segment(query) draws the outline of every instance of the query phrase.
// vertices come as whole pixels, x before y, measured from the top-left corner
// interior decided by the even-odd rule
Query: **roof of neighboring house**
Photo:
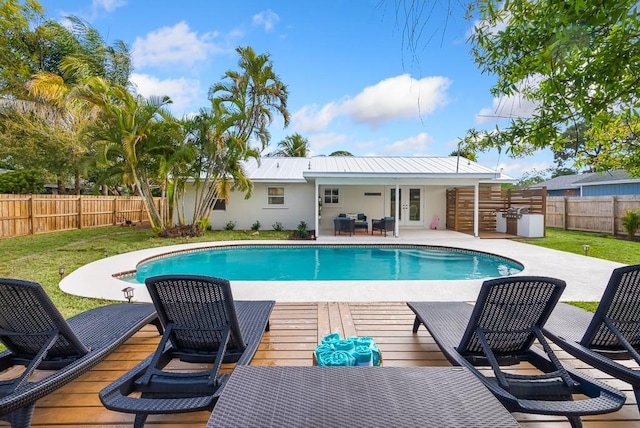
[[[631,177],[627,171],[623,170],[614,170],[605,172],[601,173],[594,173],[589,176],[582,179],[574,183],[580,186],[589,186],[606,184],[619,183],[636,183],[640,182],[640,178],[635,178]]]
[[[627,171],[621,170],[614,170],[601,173],[586,173],[570,175],[560,176],[544,182],[539,183],[529,188],[540,188],[546,186],[547,190],[556,190],[571,189],[583,186],[590,186],[615,183],[635,183],[640,182],[640,178],[632,178]]]
[[[552,179],[530,186],[530,188],[540,188],[545,187],[549,190],[556,190],[571,189],[577,187],[573,184],[579,181],[585,179],[596,174],[594,173],[583,173],[581,174],[565,175],[556,177]]]
[[[447,178],[461,177],[481,180],[512,181],[512,178],[472,161],[454,156],[446,157],[363,157],[341,156],[320,156],[308,158],[273,157],[257,159],[251,159],[245,163],[245,172],[252,181],[302,182],[318,178]]]

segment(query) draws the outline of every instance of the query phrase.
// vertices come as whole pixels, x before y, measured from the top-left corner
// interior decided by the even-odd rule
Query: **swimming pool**
[[[447,247],[437,247],[414,245],[244,245],[209,248],[162,256],[141,262],[137,267],[135,276],[123,279],[132,282],[143,283],[145,278],[156,275],[175,274],[191,274],[215,276],[237,281],[285,281],[422,280],[447,280],[480,279],[513,275],[522,271],[523,266],[513,260],[486,253]]]

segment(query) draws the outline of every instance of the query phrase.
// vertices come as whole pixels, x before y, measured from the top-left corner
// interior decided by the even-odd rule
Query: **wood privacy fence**
[[[525,190],[502,190],[498,187],[480,185],[479,190],[479,202],[478,206],[479,216],[479,232],[485,231],[496,232],[496,212],[505,211],[510,208],[528,208],[529,213],[545,214],[546,202],[546,188]],[[446,229],[467,233],[473,233],[474,203],[474,187],[461,187],[447,190]]]
[[[134,223],[149,220],[141,197],[129,196],[66,195],[20,195],[0,194],[0,238],[37,234],[67,230],[108,226],[124,223],[128,220]]]
[[[640,195],[623,195],[619,196],[575,197],[547,197],[547,209],[546,226],[570,230],[600,232],[616,235],[626,235],[621,219],[628,209],[640,209]]]

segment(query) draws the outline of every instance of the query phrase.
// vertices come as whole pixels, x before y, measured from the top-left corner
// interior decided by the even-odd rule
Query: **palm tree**
[[[278,150],[269,154],[268,156],[295,157],[307,157],[309,153],[309,144],[308,140],[297,133],[286,137],[277,144]]]
[[[89,127],[87,131],[92,140],[98,143],[101,148],[102,161],[111,167],[111,172],[121,174],[125,183],[133,185],[142,197],[147,210],[152,228],[157,232],[161,232],[166,226],[160,213],[154,202],[152,191],[153,185],[158,185],[162,179],[159,175],[162,161],[168,159],[175,150],[175,143],[179,129],[177,123],[164,107],[172,101],[167,96],[146,98],[132,95],[125,87],[115,84],[111,84],[102,78],[94,77],[74,89],[74,97],[99,108],[101,113],[101,121]]]
[[[270,135],[267,128],[274,120],[273,111],[280,113],[283,119],[285,128],[289,124],[290,116],[287,107],[288,89],[275,73],[268,54],[257,55],[251,47],[239,47],[235,50],[240,54],[239,66],[242,72],[230,70],[226,72],[222,82],[213,85],[209,90],[209,97],[212,101],[218,99],[228,104],[229,109],[238,109],[243,118],[237,122],[231,132],[240,140],[249,141],[251,137],[257,138],[261,145],[259,152],[264,150],[269,143]]]

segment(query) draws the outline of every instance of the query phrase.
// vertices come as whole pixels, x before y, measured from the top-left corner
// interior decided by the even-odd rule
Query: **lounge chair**
[[[212,409],[221,393],[228,376],[218,374],[222,362],[234,362],[238,364],[249,364],[256,351],[264,332],[268,330],[268,320],[275,301],[233,301],[229,280],[217,278],[191,275],[168,275],[148,278],[146,284],[165,331],[155,353],[117,380],[103,389],[98,396],[107,409],[135,414],[134,427],[143,427],[148,414],[179,413]],[[185,372],[163,370],[168,364],[176,359],[198,365],[194,371]],[[202,369],[203,363],[211,366],[206,369]]]
[[[543,333],[564,350],[582,361],[618,379],[631,384],[640,409],[640,372],[638,368],[640,360],[640,264],[614,269],[595,314],[569,304],[558,304],[543,328]],[[626,361],[623,365],[620,361]]]
[[[395,226],[395,221],[394,217],[384,217],[381,219],[376,219],[372,220],[372,236],[375,230],[380,231],[381,235],[384,231],[384,235],[386,238],[388,232],[394,232]]]
[[[355,220],[354,226],[354,230],[360,229],[364,229],[368,234],[368,228],[369,226],[367,221],[367,217],[366,215],[362,213],[358,213]]]
[[[9,422],[12,427],[30,427],[36,401],[80,376],[102,361],[121,344],[145,325],[153,322],[160,328],[155,309],[152,304],[111,304],[86,311],[65,320],[40,284],[23,280],[0,278],[0,340],[8,349],[0,354],[0,368],[5,372],[19,366],[24,368],[14,379],[0,381],[0,419]],[[36,377],[30,376],[40,369]]]
[[[565,287],[564,281],[552,278],[525,276],[515,276],[484,281],[475,306],[460,302],[409,302],[408,305],[416,315],[413,328],[414,334],[423,323],[448,360],[453,364],[469,368],[502,403],[510,411],[539,414],[566,416],[574,428],[582,426],[580,416],[606,413],[616,411],[622,407],[626,398],[624,393],[595,379],[590,378],[569,367],[562,365],[543,336],[541,329]],[[543,373],[536,374],[516,374],[503,371],[502,366],[514,365],[526,361]],[[488,375],[488,370],[480,371],[478,367],[493,370],[493,376]],[[541,348],[534,345],[536,339]],[[580,394],[580,399],[572,400]]]

